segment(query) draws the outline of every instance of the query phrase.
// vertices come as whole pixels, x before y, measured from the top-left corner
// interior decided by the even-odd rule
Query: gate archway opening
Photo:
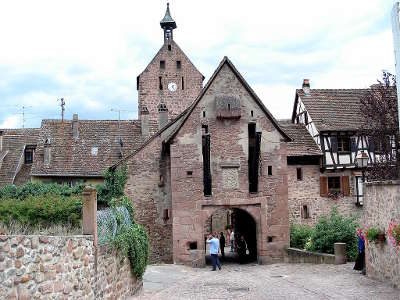
[[[211,216],[206,220],[204,228],[204,235],[205,241],[210,233],[218,233],[219,237],[221,232],[224,234],[226,242],[224,249],[225,249],[225,257],[222,257],[221,252],[219,256],[223,263],[240,263],[238,250],[235,246],[233,253],[231,250],[229,235],[233,230],[235,238],[235,245],[242,235],[246,242],[249,254],[244,256],[244,262],[247,263],[257,261],[257,229],[256,222],[252,215],[243,209],[235,207],[229,208],[222,208],[215,210]],[[210,265],[211,259],[208,246],[205,242],[206,263]]]

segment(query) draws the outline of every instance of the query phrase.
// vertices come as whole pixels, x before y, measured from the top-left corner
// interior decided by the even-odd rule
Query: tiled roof
[[[287,143],[287,157],[294,156],[317,156],[322,155],[322,153],[318,146],[315,142],[306,128],[303,124],[294,124],[289,120],[278,120],[281,127],[292,139],[292,141]]]
[[[114,120],[79,120],[79,136],[77,139],[73,138],[72,121],[50,120],[43,120],[37,149],[35,162],[32,171],[32,176],[60,176],[83,177],[102,177],[104,170],[109,166],[117,162],[120,158],[120,146],[119,137],[121,137],[122,143],[122,152],[124,156],[130,151],[138,148],[143,143],[140,121],[136,120],[135,121],[127,120],[120,121],[120,129],[118,129],[118,121]],[[50,140],[51,156],[50,165],[44,166],[44,144],[47,138]],[[156,124],[150,124],[149,131],[154,133]]]
[[[310,115],[312,120],[319,131],[355,130],[359,130],[364,122],[364,118],[360,111],[360,98],[371,89],[311,89],[308,95],[301,89],[297,89],[297,94],[301,99]],[[294,114],[291,119],[295,118]]]
[[[25,174],[30,172],[31,165],[23,165],[24,161],[24,150],[26,145],[36,145],[39,135],[40,129],[1,129],[3,132],[3,150],[0,154],[0,186],[5,186],[3,185],[18,183],[18,184],[25,183],[30,179],[25,176],[23,180],[20,176],[19,182],[15,182],[15,178],[19,176],[20,170]]]

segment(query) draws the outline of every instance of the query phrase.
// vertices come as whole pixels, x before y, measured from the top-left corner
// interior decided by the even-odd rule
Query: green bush
[[[98,197],[98,203],[102,205],[102,204],[110,206],[110,202],[114,199],[122,197],[124,194],[124,188],[127,181],[127,169],[125,165],[120,168],[115,170],[107,169],[104,173],[104,183],[96,186]]]
[[[12,222],[16,222],[24,225],[28,225],[34,227],[39,226],[43,227],[60,224],[61,225],[80,226],[81,218],[82,201],[80,197],[76,196],[72,196],[68,197],[64,196],[47,194],[48,195],[28,196],[18,201],[14,199],[3,199],[0,203],[0,221],[6,225]]]
[[[349,260],[354,260],[358,253],[358,249],[357,238],[355,233],[358,225],[354,218],[345,217],[339,214],[336,208],[333,208],[329,217],[327,215],[320,218],[311,237],[312,243],[311,247],[312,251],[334,254],[334,243],[338,242],[342,242],[346,243],[346,249]]]
[[[314,230],[311,226],[307,225],[303,225],[291,224],[290,231],[290,246],[296,248],[301,249],[305,249],[306,247],[306,243],[310,240]]]
[[[84,185],[83,183],[79,183],[72,187],[65,185],[54,183],[28,182],[27,184],[20,186],[8,185],[0,189],[0,200],[9,199],[15,199],[22,200],[28,197],[33,196],[41,196],[50,194],[53,195],[69,196],[78,195],[83,191]]]
[[[378,238],[378,236],[381,231],[379,229],[372,227],[368,229],[367,232],[366,236],[368,240],[369,241],[371,242],[377,240]]]

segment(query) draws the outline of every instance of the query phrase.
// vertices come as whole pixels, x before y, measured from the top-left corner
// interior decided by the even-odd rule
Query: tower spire
[[[169,7],[169,3],[167,3],[167,7],[166,12],[164,18],[161,20],[160,25],[161,27],[164,31],[164,42],[168,42],[168,41],[173,39],[173,29],[177,28],[176,22],[175,22],[171,16]]]

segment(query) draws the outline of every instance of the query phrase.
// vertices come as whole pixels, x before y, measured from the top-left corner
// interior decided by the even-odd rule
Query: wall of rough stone
[[[132,278],[129,262],[125,259],[122,263],[120,259],[114,252],[104,252],[100,251],[97,257],[92,236],[20,236],[0,236],[0,299],[88,299],[101,298],[99,292],[102,296],[125,295],[130,295],[141,286],[141,282],[134,279],[129,280],[132,284],[128,287],[128,278]]]
[[[232,71],[228,65],[224,65],[198,104],[194,109],[176,136],[171,146],[171,176],[174,222],[173,232],[174,246],[174,261],[189,264],[191,260],[190,251],[187,246],[189,242],[197,242],[199,249],[204,249],[204,228],[208,218],[217,210],[221,208],[238,208],[249,212],[257,224],[257,238],[258,258],[260,263],[266,263],[276,261],[281,261],[286,254],[284,249],[289,243],[289,228],[287,194],[286,144],[282,136]],[[254,122],[258,131],[262,132],[261,152],[260,157],[259,193],[249,194],[248,169],[248,122]],[[211,136],[211,153],[212,197],[205,197],[203,193],[202,124],[207,125]],[[215,97],[219,95],[234,95],[240,98],[241,104],[241,119],[221,120],[216,117]],[[272,167],[273,175],[267,175],[268,166]],[[223,171],[230,168],[229,172]]]
[[[400,181],[390,181],[392,182],[370,183],[366,184],[365,202],[364,207],[365,211],[362,217],[362,224],[367,227],[375,227],[386,231],[391,220],[400,224]],[[390,282],[395,286],[400,287],[400,246],[395,248],[387,241],[382,244],[369,243],[366,250],[367,274],[369,276],[383,281]]]
[[[303,224],[314,225],[321,216],[330,214],[331,209],[336,206],[341,214],[348,216],[352,216],[360,218],[364,208],[356,205],[356,200],[354,182],[354,178],[351,171],[349,170],[341,172],[329,173],[328,172],[320,173],[320,165],[288,165],[288,198],[290,214],[290,220],[298,224]],[[329,176],[331,175],[338,176],[350,176],[350,196],[343,196],[336,199],[320,196],[320,176]],[[303,218],[301,212],[303,205],[307,205],[308,207],[310,218],[307,219]],[[302,168],[303,178],[301,181],[297,180],[297,168]]]
[[[128,178],[124,193],[132,200],[135,211],[135,218],[136,222],[144,226],[149,236],[150,248],[150,262],[165,262],[169,263],[172,262],[172,204],[170,188],[170,160],[168,155],[162,155],[161,136],[156,136],[145,148],[126,161]],[[164,219],[164,210],[168,210],[169,219]]]

